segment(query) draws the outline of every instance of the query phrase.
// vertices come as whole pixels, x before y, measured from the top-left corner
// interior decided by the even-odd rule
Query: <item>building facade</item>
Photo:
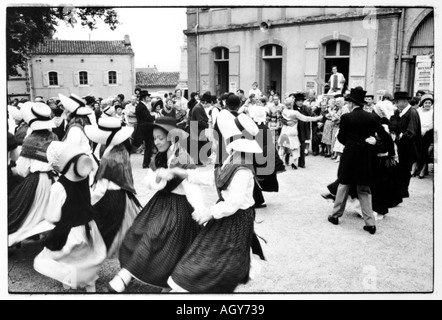
[[[363,86],[370,94],[382,93],[384,89],[392,92],[398,90],[416,91],[416,72],[420,59],[426,61],[425,68],[430,61],[432,71],[434,47],[434,14],[432,8],[389,8],[323,7],[237,7],[225,8],[188,8],[187,13],[187,29],[183,32],[187,35],[188,51],[188,81],[189,91],[209,91],[218,94],[228,91],[234,92],[241,87],[247,94],[253,82],[258,82],[260,88],[265,94],[272,89],[283,94],[288,92],[313,89],[319,94],[324,93],[331,73],[332,66],[338,66],[338,71],[344,74],[347,87]]]
[[[57,97],[59,92],[66,95],[73,93],[83,96],[92,94],[96,97],[101,97],[105,98],[122,93],[126,96],[133,94],[135,87],[134,53],[128,35],[121,41],[79,41],[57,40],[47,40],[33,51],[29,60],[28,75],[30,84],[31,100],[36,96],[42,96],[46,99],[52,97]]]

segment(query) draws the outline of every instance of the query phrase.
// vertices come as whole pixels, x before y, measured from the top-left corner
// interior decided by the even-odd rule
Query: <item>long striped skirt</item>
[[[194,210],[184,195],[158,192],[154,196],[147,204],[138,215],[132,226],[127,233],[120,250],[119,260],[122,268],[126,269],[138,280],[151,285],[164,288],[168,287],[167,280],[177,264],[188,250],[201,229],[201,227],[193,220],[191,215]]]
[[[178,264],[172,274],[171,279],[180,287],[190,292],[203,293],[230,293],[234,291],[237,286],[248,281],[250,268],[250,252],[254,235],[254,226],[255,212],[253,208],[245,210],[239,210],[233,215],[220,219],[213,219],[209,221],[196,238],[191,247]]]

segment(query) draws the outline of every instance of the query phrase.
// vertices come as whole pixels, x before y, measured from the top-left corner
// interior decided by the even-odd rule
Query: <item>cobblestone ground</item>
[[[397,207],[392,209],[385,219],[378,222],[378,233],[373,236],[361,230],[364,224],[356,213],[356,206],[350,204],[339,226],[330,225],[327,220],[333,205],[320,197],[320,193],[326,191],[326,185],[336,178],[338,164],[329,159],[310,156],[306,157],[307,168],[287,171],[278,175],[280,186],[280,193],[264,193],[268,207],[257,211],[255,231],[268,242],[262,245],[268,261],[260,264],[262,268],[258,276],[247,284],[239,287],[236,293],[351,293],[355,292],[408,293],[432,292],[433,286],[433,174],[421,180],[413,177],[410,188],[410,197]],[[83,290],[67,290],[59,283],[43,276],[33,270],[33,259],[42,250],[41,243],[29,241],[19,249],[8,249],[9,293],[83,293]],[[145,205],[152,195],[143,188],[142,183],[146,170],[141,168],[141,155],[133,155],[132,160],[136,187],[141,204]],[[97,285],[97,293],[104,292],[107,283],[119,269],[119,260],[107,260],[101,268]],[[127,293],[157,294],[160,290],[134,281],[128,288]],[[215,204],[216,196],[214,188],[203,187],[206,204]],[[213,170],[212,165],[198,170]]]

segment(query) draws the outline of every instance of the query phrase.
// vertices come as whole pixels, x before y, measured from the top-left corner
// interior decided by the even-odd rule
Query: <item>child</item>
[[[120,246],[128,229],[132,226],[133,221],[140,210],[141,206],[135,195],[135,190],[129,153],[130,147],[129,138],[133,132],[133,127],[122,126],[121,120],[111,117],[106,118],[100,118],[97,126],[90,125],[85,127],[85,132],[90,140],[104,146],[105,150],[102,156],[99,168],[95,177],[91,198],[92,204],[97,213],[94,217],[107,248],[108,252],[108,257],[112,258],[118,254]]]
[[[53,142],[48,148],[48,160],[61,175],[59,179],[52,187],[48,210],[45,217],[47,221],[55,225],[55,227],[48,236],[45,242],[45,249],[34,259],[34,269],[39,273],[63,283],[66,287],[76,289],[85,287],[87,292],[96,292],[95,283],[98,278],[98,272],[106,257],[106,248],[97,226],[93,219],[94,213],[92,206],[88,178],[89,174],[92,169],[92,160],[84,152],[80,146],[59,142]]]

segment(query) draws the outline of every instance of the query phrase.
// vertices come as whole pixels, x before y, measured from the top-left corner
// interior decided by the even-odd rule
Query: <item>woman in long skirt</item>
[[[84,154],[79,145],[72,145],[61,142],[53,142],[48,149],[48,159],[58,171],[62,174],[59,179],[52,187],[48,210],[45,217],[47,221],[55,225],[55,227],[48,236],[45,242],[45,249],[34,259],[34,269],[38,272],[62,283],[65,288],[86,288],[86,292],[95,292],[95,283],[98,278],[98,272],[106,257],[106,247],[96,224],[93,220],[94,210],[91,205],[90,190],[87,177],[92,169],[92,161],[88,155]]]
[[[233,292],[239,285],[248,281],[250,276],[251,256],[252,247],[256,247],[256,251],[263,260],[264,258],[261,248],[254,232],[254,223],[255,215],[253,193],[255,178],[253,166],[253,153],[259,153],[263,151],[255,140],[243,139],[237,139],[226,146],[230,151],[230,155],[224,163],[216,180],[216,185],[222,196],[219,202],[208,210],[197,212],[194,216],[201,223],[207,223],[175,268],[168,281],[174,292],[223,293]],[[234,116],[228,112],[221,112],[218,119],[219,127],[223,138],[227,139],[242,134],[238,124],[250,134],[256,136],[258,132],[256,124],[244,114],[239,115],[237,123]],[[183,170],[179,168],[171,169],[173,174],[194,183],[209,184],[214,183],[214,176],[210,173],[200,173],[194,170]]]
[[[146,180],[147,188],[158,191],[138,215],[132,226],[127,233],[120,250],[119,259],[122,269],[109,284],[109,291],[114,292],[123,292],[134,278],[144,283],[168,290],[167,280],[178,262],[187,251],[200,230],[200,225],[191,217],[194,211],[201,211],[203,207],[202,197],[199,188],[181,179],[177,178],[167,182],[164,169],[177,167],[188,169],[196,168],[191,162],[190,157],[175,139],[179,137],[180,141],[185,141],[185,132],[177,128],[176,118],[162,117],[157,119],[153,125],[153,138],[158,151],[151,163]]]
[[[120,246],[128,230],[132,225],[135,218],[141,209],[141,205],[136,197],[130,159],[129,151],[123,142],[127,141],[133,132],[133,128],[125,126],[123,127],[119,119],[107,117],[98,119],[98,126],[85,126],[85,132],[90,140],[105,147],[105,151],[101,159],[100,165],[96,175],[91,197],[92,204],[96,212],[94,219],[97,224],[106,245],[109,258],[116,258],[118,254]],[[126,145],[130,148],[130,144]]]
[[[17,173],[24,178],[11,192],[8,196],[8,245],[12,246],[32,236],[51,230],[54,227],[45,221],[44,216],[49,208],[49,201],[51,186],[54,181],[53,168],[48,162],[46,155],[46,151],[50,143],[57,140],[57,136],[50,130],[55,126],[50,117],[51,112],[50,107],[42,103],[27,102],[22,106],[21,111],[24,121],[29,124],[32,133],[25,138],[20,155],[17,161],[16,166]]]

